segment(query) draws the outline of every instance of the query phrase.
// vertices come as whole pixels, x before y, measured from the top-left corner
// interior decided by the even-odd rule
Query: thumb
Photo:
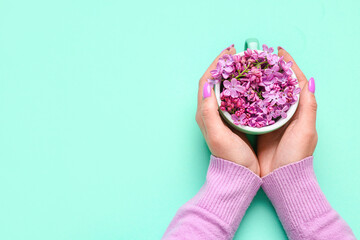
[[[315,127],[316,122],[317,104],[316,99],[314,94],[315,92],[315,81],[313,77],[311,77],[306,83],[301,92],[300,97],[299,107],[300,109],[300,116],[301,120],[308,123],[309,125],[307,126],[311,126],[311,125]]]
[[[211,86],[207,81],[204,85],[203,90],[203,98],[201,106],[201,115],[204,124],[205,130],[207,134],[212,131],[216,131],[220,129],[222,125],[223,124],[220,116],[218,110],[218,106],[214,91]]]

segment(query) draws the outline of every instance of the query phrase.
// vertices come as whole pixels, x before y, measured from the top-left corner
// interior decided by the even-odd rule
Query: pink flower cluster
[[[244,56],[236,55],[225,55],[219,59],[216,69],[212,70],[211,73],[213,78],[207,81],[212,85],[220,83],[220,88],[221,110],[229,112],[235,124],[259,128],[274,124],[278,119],[287,117],[287,112],[291,105],[297,102],[300,88],[296,86],[298,82],[296,78],[293,78],[291,68],[293,62],[286,62],[280,57],[273,53],[273,48],[268,48],[264,43],[262,51],[248,49],[244,52]]]

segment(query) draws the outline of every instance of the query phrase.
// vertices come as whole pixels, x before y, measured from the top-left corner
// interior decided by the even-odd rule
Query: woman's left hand
[[[230,161],[248,168],[256,174],[260,175],[260,170],[257,158],[249,142],[244,134],[233,131],[227,126],[225,125],[220,116],[218,109],[218,105],[215,96],[214,91],[207,82],[207,79],[212,78],[210,71],[217,68],[216,67],[219,58],[225,54],[236,54],[236,49],[232,46],[223,51],[213,62],[201,78],[199,82],[198,99],[197,111],[196,116],[196,120],[211,152],[215,156]]]
[[[296,75],[301,89],[298,109],[297,110],[292,118],[286,125],[275,131],[262,135],[258,137],[257,151],[261,172],[261,177],[264,177],[276,169],[281,167],[301,160],[307,157],[312,156],[316,147],[318,139],[316,128],[316,124],[317,102],[314,94],[315,90],[315,83],[313,79],[308,82],[305,76],[289,53],[280,47],[279,52],[279,56],[284,58],[285,62],[293,62],[292,68]]]

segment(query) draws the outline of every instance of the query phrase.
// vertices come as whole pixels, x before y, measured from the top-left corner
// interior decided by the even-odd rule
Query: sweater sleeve
[[[276,170],[263,178],[263,183],[262,187],[274,206],[277,213],[290,240],[333,240],[331,239],[351,240],[356,239],[349,226],[330,205],[320,188],[313,170],[313,156],[306,158],[299,162],[287,165]]]
[[[188,239],[195,240],[202,239],[211,240],[232,239],[246,210],[257,192],[261,184],[261,178],[247,168],[225,160],[211,156],[210,162],[205,183],[195,197],[189,201],[179,209],[167,229],[162,239],[174,239],[178,240]]]

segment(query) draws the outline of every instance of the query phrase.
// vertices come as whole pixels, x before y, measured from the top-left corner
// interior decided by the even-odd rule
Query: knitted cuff
[[[247,168],[229,161],[212,156],[211,159],[207,174],[206,181],[197,197],[192,200],[193,204],[205,209],[218,217],[231,226],[235,226],[237,228],[246,210],[249,206],[253,198],[256,194],[262,182],[261,178]]]
[[[311,156],[298,162],[287,165],[277,169],[263,178],[263,183],[262,187],[274,206],[279,217],[286,231],[296,228],[299,225],[323,214],[331,210],[331,206],[329,204],[320,188],[313,170],[313,157]]]

